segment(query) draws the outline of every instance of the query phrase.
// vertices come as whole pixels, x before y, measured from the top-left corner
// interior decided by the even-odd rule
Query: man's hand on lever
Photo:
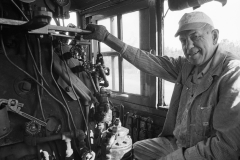
[[[103,42],[110,47],[116,51],[120,53],[123,53],[124,49],[127,45],[119,39],[114,36],[108,32],[108,31],[105,26],[92,24],[88,24],[86,28],[86,30],[89,30],[93,32],[90,34],[83,35],[83,38],[86,39],[92,39],[97,40],[101,42]]]
[[[83,38],[86,39],[92,39],[97,40],[101,42],[105,42],[104,41],[109,34],[110,34],[107,30],[105,26],[92,24],[88,24],[86,28],[86,30],[89,30],[93,32],[91,34],[83,35]]]

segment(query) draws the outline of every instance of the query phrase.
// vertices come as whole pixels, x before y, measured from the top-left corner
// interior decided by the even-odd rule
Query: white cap
[[[200,12],[193,12],[189,13],[185,13],[182,17],[179,22],[179,28],[175,35],[175,37],[177,37],[181,31],[189,30],[193,30],[202,28],[203,27],[207,24],[212,25],[210,26],[214,27],[213,22],[210,17],[205,14],[206,13]]]

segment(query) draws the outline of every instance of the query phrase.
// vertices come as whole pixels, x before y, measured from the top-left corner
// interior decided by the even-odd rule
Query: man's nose
[[[194,47],[193,42],[189,39],[187,40],[186,41],[186,50],[189,55],[190,50]]]

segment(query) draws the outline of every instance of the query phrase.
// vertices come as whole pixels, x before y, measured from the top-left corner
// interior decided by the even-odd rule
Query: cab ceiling
[[[113,1],[114,0],[71,0],[71,9],[78,9],[82,10],[94,7],[96,6],[96,7],[103,4]]]
[[[95,7],[101,6],[105,4],[107,5],[112,4],[120,3],[124,1],[135,1],[133,0],[71,0],[71,10],[80,9],[78,10],[83,10]],[[227,2],[227,0],[168,0],[169,8],[169,9],[173,11],[176,10],[180,10],[191,7],[195,8],[199,7],[205,3],[212,1],[217,1],[223,4],[224,6]]]

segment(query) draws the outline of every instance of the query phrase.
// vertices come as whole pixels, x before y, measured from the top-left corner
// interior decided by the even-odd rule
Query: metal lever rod
[[[30,115],[27,114],[21,111],[17,112],[16,113],[28,119],[37,123],[42,126],[46,126],[47,124],[47,123]]]
[[[112,93],[111,92],[110,97],[123,97],[128,98],[130,96],[128,94],[124,94],[116,93]]]
[[[36,34],[44,34],[55,33],[55,31],[72,32],[80,34],[88,34],[92,33],[91,31],[84,29],[76,28],[66,27],[51,25],[47,25],[45,26],[41,26],[43,27],[39,28],[29,31],[29,33]],[[0,18],[0,24],[11,26],[16,26],[14,27],[18,26],[17,27],[26,25],[27,23],[26,21],[14,20],[10,19]]]
[[[18,100],[14,99],[10,99],[8,100],[4,99],[0,99],[0,104],[5,103],[8,108],[9,111],[19,114],[19,115],[24,117],[28,119],[37,123],[42,126],[46,126],[47,124],[47,123],[30,115],[25,113],[21,111],[20,111],[24,104],[23,103],[19,103]]]
[[[113,98],[114,97],[123,97],[127,98],[130,96],[127,94],[121,93],[111,92],[113,91],[109,89],[105,89],[106,92],[107,90],[109,97]]]

